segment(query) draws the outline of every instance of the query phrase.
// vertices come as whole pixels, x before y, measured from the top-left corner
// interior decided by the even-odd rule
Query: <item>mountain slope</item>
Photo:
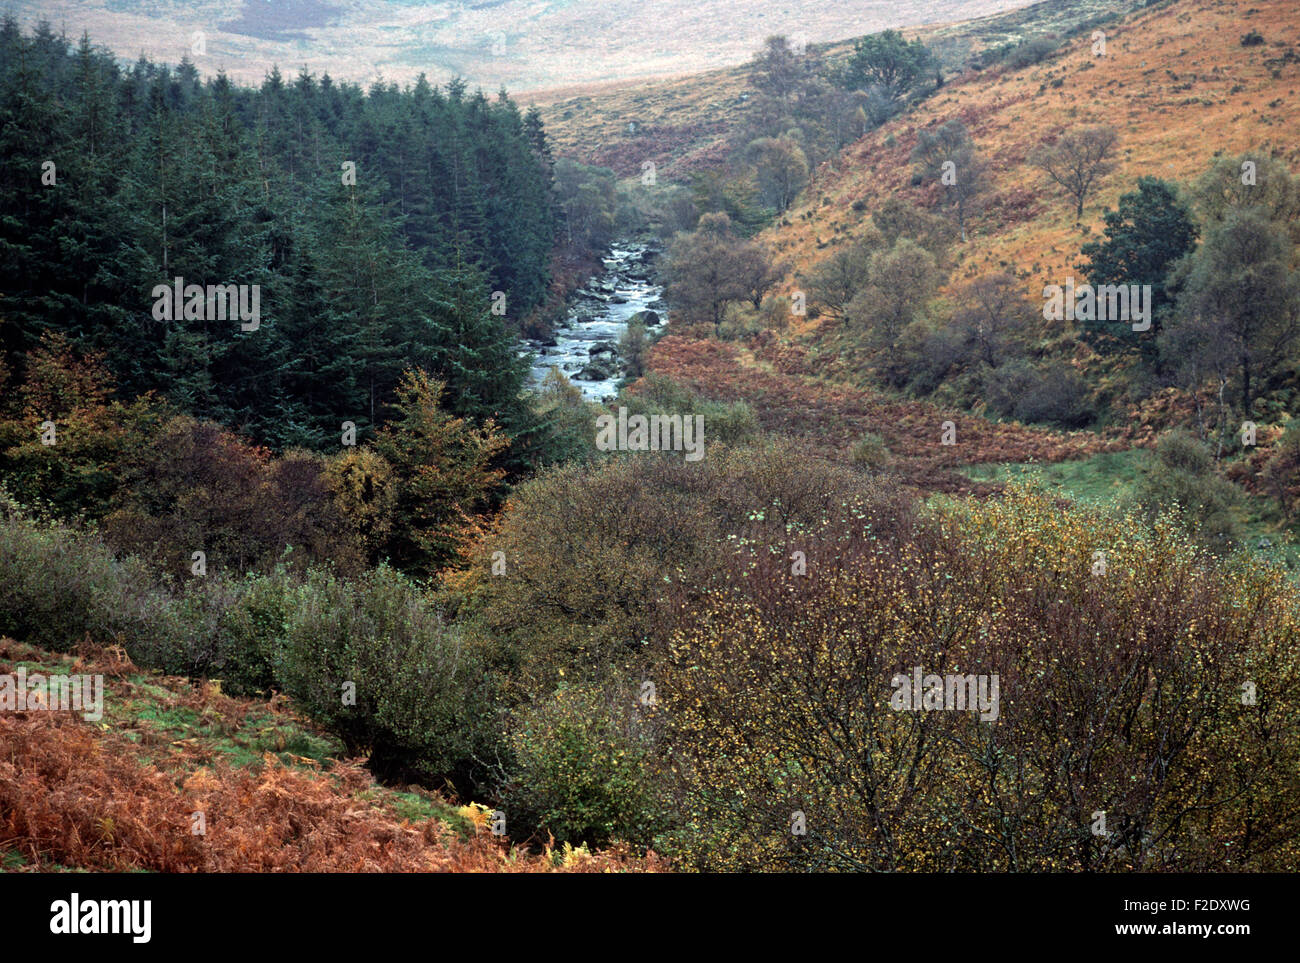
[[[959,248],[957,279],[996,270],[1018,269],[1030,290],[1071,273],[1080,246],[1101,224],[1100,214],[1144,174],[1189,181],[1204,171],[1215,156],[1260,148],[1277,150],[1294,168],[1300,165],[1300,116],[1296,95],[1300,82],[1300,25],[1288,0],[1181,0],[1134,14],[1107,31],[1106,57],[1094,57],[1087,35],[1068,41],[1063,52],[1039,65],[1016,71],[993,69],[952,81],[940,94],[867,135],[821,172],[815,192],[803,197],[765,237],[780,253],[806,271],[842,242],[861,233],[871,210],[892,194],[928,207],[935,204],[937,187],[913,187],[910,157],[920,131],[959,117],[991,167],[992,186],[985,211],[975,219],[971,242]],[[1086,203],[1083,229],[1075,227],[1073,206],[1024,159],[1033,147],[1071,127],[1107,123],[1119,131],[1118,165]],[[1260,31],[1266,43],[1243,47],[1240,39],[1248,30]]]
[[[43,18],[76,37],[84,30],[125,58],[146,57],[175,63],[187,54],[205,74],[224,68],[234,80],[257,84],[274,63],[293,72],[303,65],[316,74],[328,70],[336,79],[408,81],[424,70],[436,82],[457,74],[490,90],[504,84],[514,90],[697,71],[745,60],[768,34],[785,33],[820,42],[892,27],[958,20],[1025,5],[1027,0],[786,0],[746,0],[741,16],[733,0],[655,0],[479,0],[475,2],[427,2],[416,0],[200,0],[18,0],[12,11],[26,27]],[[194,32],[204,33],[204,53],[192,50]]]

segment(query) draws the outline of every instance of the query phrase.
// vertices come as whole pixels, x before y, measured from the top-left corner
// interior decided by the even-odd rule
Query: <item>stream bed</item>
[[[552,367],[558,367],[589,401],[603,401],[614,396],[626,369],[619,355],[619,342],[630,320],[637,318],[646,325],[648,334],[666,321],[666,308],[662,300],[662,289],[655,281],[655,263],[661,252],[654,244],[619,240],[602,258],[605,269],[570,296],[565,320],[556,325],[553,338],[546,340],[529,339],[523,342],[523,352],[531,357],[531,382],[535,387],[540,384]]]

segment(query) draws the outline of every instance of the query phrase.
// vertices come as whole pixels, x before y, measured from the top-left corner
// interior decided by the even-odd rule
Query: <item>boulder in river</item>
[[[575,376],[575,380],[594,381],[603,381],[608,380],[614,376],[615,370],[612,360],[593,360],[579,371]]]
[[[661,323],[661,316],[657,311],[647,309],[636,312],[629,319],[629,324],[634,323],[639,323],[648,326],[654,326]]]

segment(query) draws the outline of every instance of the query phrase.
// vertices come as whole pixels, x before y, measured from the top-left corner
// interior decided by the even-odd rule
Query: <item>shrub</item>
[[[1222,568],[1207,560],[1176,526],[1059,507],[1051,495],[1014,492],[1003,500],[943,502],[909,526],[864,532],[860,523],[829,523],[808,546],[808,579],[790,579],[783,559],[758,551],[734,555],[727,580],[677,633],[661,693],[673,752],[670,783],[683,823],[665,838],[668,855],[705,870],[1010,871],[1274,871],[1296,866],[1300,821],[1292,801],[1300,787],[1300,604],[1284,573],[1242,559]],[[998,719],[984,722],[968,711],[906,712],[891,706],[895,674],[909,676],[917,665],[926,673],[998,675]],[[1278,698],[1244,704],[1242,682],[1247,679]],[[1106,811],[1110,837],[1096,837],[1089,826],[1096,810]],[[806,836],[790,832],[793,812],[805,813]]]
[[[626,393],[619,401],[628,408],[629,414],[679,414],[683,416],[703,415],[706,443],[740,443],[755,437],[759,431],[758,420],[751,406],[744,401],[727,402],[708,400],[669,379],[658,376],[650,376],[639,383],[637,391]]]
[[[1066,429],[1084,428],[1094,420],[1095,412],[1091,404],[1089,387],[1080,374],[1068,365],[1058,364],[1048,368],[1024,396],[1018,400],[1014,408],[1014,415],[1019,421],[1047,423]]]
[[[1045,37],[1035,37],[1022,42],[1009,51],[1006,57],[1006,63],[1013,69],[1020,69],[1040,63],[1052,55],[1057,50],[1059,43],[1056,39]]]
[[[93,642],[121,644],[136,664],[190,677],[221,677],[233,694],[265,691],[272,686],[271,655],[283,631],[290,577],[283,567],[270,575],[235,579],[215,574],[171,586],[154,580],[141,560],[131,556],[117,558],[95,534],[62,525],[32,521],[10,505],[0,511],[0,633],[55,651],[68,651],[88,635]]]
[[[1247,47],[1261,45],[1265,44],[1265,39],[1262,34],[1253,29],[1241,37],[1240,42],[1240,46]]]
[[[1166,513],[1178,515],[1207,546],[1220,551],[1227,550],[1240,534],[1232,510],[1241,501],[1238,489],[1216,472],[1212,454],[1206,445],[1185,431],[1175,430],[1160,436],[1154,453],[1149,456],[1140,475],[1137,498],[1151,518]]]
[[[0,633],[56,651],[68,651],[88,635],[97,643],[123,643],[134,658],[153,637],[169,634],[166,607],[152,589],[152,580],[142,564],[135,558],[116,559],[95,533],[26,517],[12,502],[0,499]]]
[[[527,698],[553,690],[560,680],[603,679],[609,670],[640,679],[659,660],[678,617],[707,586],[724,557],[747,532],[783,545],[828,514],[850,511],[861,502],[894,497],[888,490],[848,467],[831,464],[789,441],[769,441],[753,446],[710,446],[702,462],[687,463],[677,453],[611,456],[586,465],[568,465],[544,473],[516,488],[495,532],[475,554],[472,603],[497,646],[495,653]],[[507,567],[504,577],[489,573],[495,551],[503,552]]]
[[[492,757],[497,730],[492,679],[486,675],[477,649],[423,600],[409,580],[385,565],[351,581],[330,573],[314,570],[288,600],[284,639],[274,657],[276,681],[310,716],[340,738],[351,755],[370,753],[369,767],[381,778],[451,782],[461,793],[470,793],[485,777],[485,760]]]
[[[854,445],[850,453],[850,458],[855,465],[871,469],[881,469],[890,463],[891,459],[890,453],[882,437],[876,433],[867,432]]]
[[[653,769],[653,708],[638,706],[628,691],[613,696],[593,686],[566,686],[516,713],[511,745],[516,765],[513,776],[503,791],[502,804],[516,838],[529,832],[564,843],[601,845],[616,840],[643,847],[650,846],[661,820]]]
[[[251,576],[238,585],[231,601],[219,614],[215,627],[217,644],[206,674],[222,679],[224,690],[235,696],[269,692],[275,685],[274,666],[275,655],[283,641],[295,583],[287,571],[282,567],[269,575]]]
[[[332,499],[326,482],[324,458],[306,451],[291,451],[276,459],[265,449],[251,445],[215,423],[177,415],[161,425],[125,473],[123,492],[103,524],[106,536],[116,549],[149,560],[158,570],[188,580],[193,551],[205,551],[207,572],[239,576],[250,570],[268,571],[283,558],[286,547],[296,547],[295,564],[332,560],[352,571],[360,567],[361,549]]]
[[[991,408],[999,414],[1024,422],[1043,422],[1070,429],[1086,426],[1096,417],[1090,401],[1087,383],[1071,368],[1060,363],[1041,370],[1025,359],[1014,359],[995,369],[988,369],[984,376],[984,396]]]

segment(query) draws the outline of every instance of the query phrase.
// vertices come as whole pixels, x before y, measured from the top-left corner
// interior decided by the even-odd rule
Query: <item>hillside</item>
[[[612,168],[622,176],[638,174],[642,160],[654,161],[662,178],[686,179],[692,171],[717,165],[725,157],[727,134],[738,125],[752,91],[744,62],[750,59],[763,37],[733,66],[711,70],[694,70],[680,77],[557,87],[530,92],[520,99],[539,105],[557,155]],[[922,40],[935,52],[946,74],[963,71],[972,56],[987,48],[1042,33],[1065,33],[1086,21],[1132,8],[1132,0],[1042,0],[1026,7],[960,21],[944,6],[945,23],[904,29],[905,36]],[[831,41],[806,43],[807,54],[831,64],[841,62],[853,46],[845,37],[867,31],[865,23]],[[890,23],[890,27],[906,26],[910,21],[901,18]],[[800,31],[789,30],[792,41],[801,40]]]
[[[400,871],[505,872],[589,872],[654,869],[656,862],[573,849],[524,854],[490,833],[486,807],[453,805],[425,790],[381,787],[357,760],[343,760],[338,742],[305,722],[281,700],[234,699],[221,693],[219,680],[197,685],[135,668],[119,647],[81,646],[78,656],[63,656],[0,638],[0,676],[26,669],[27,674],[101,674],[104,678],[103,718],[87,722],[79,712],[23,711],[0,713],[0,814],[0,867],[5,871],[313,872]],[[194,814],[202,812],[204,833],[196,835]]]
[[[1292,3],[1280,0],[1180,0],[1130,15],[1107,30],[1107,56],[1094,58],[1087,35],[1069,40],[1060,54],[1039,65],[1019,70],[992,69],[955,80],[912,112],[871,132],[819,176],[816,191],[800,200],[765,237],[805,272],[839,244],[861,233],[868,213],[888,196],[900,196],[927,207],[936,203],[935,188],[913,187],[909,157],[920,131],[960,117],[989,163],[993,184],[987,207],[976,219],[970,243],[958,249],[957,280],[1000,268],[1014,268],[1030,290],[1071,272],[1080,244],[1100,225],[1100,213],[1145,174],[1186,181],[1200,175],[1215,156],[1273,147],[1295,167],[1300,155],[1300,114],[1296,100],[1300,79],[1300,29]],[[1087,203],[1082,230],[1075,227],[1069,202],[1039,172],[1024,163],[1028,150],[1070,126],[1103,123],[1117,127],[1120,137],[1118,165]],[[1265,45],[1244,47],[1240,38],[1252,28],[1265,36]]]
[[[28,29],[43,18],[75,39],[84,31],[128,61],[140,56],[175,64],[187,55],[206,77],[224,69],[233,80],[258,85],[274,65],[294,74],[300,68],[367,85],[378,79],[405,84],[424,71],[434,83],[458,75],[491,91],[504,84],[513,91],[698,71],[740,62],[771,33],[802,34],[811,42],[823,42],[894,26],[963,19],[1025,5],[1028,0],[945,0],[940,13],[929,0],[783,0],[747,0],[742,18],[729,0],[639,2],[633,0],[498,0],[413,3],[408,0],[199,0],[19,0],[8,7]],[[203,33],[202,53],[193,49],[194,33]]]

